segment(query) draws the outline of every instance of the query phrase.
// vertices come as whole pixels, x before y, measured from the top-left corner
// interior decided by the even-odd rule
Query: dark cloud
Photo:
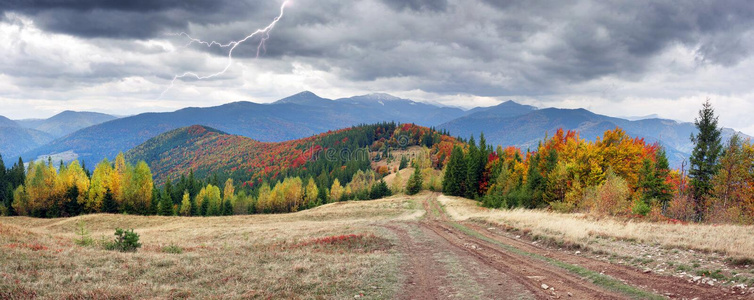
[[[145,39],[163,35],[168,32],[185,30],[189,23],[203,25],[220,24],[246,18],[257,13],[266,11],[274,3],[255,1],[222,1],[200,0],[189,1],[173,0],[101,1],[93,0],[71,1],[34,1],[12,0],[0,7],[0,12],[16,12],[32,17],[38,26],[48,31],[90,38],[101,37],[131,39]]]
[[[406,9],[414,11],[431,11],[436,12],[441,11],[445,11],[448,5],[447,0],[381,0],[386,4],[392,8],[396,10],[406,10]]]
[[[271,35],[260,60],[285,62],[300,61],[354,82],[368,82],[386,78],[405,78],[413,81],[414,88],[445,94],[465,93],[490,96],[517,94],[541,95],[558,90],[565,86],[610,76],[631,80],[639,80],[651,67],[651,61],[670,47],[681,45],[695,50],[701,63],[733,66],[750,56],[754,41],[754,6],[748,1],[579,1],[407,0],[338,1],[334,0],[295,0]],[[87,38],[120,39],[123,44],[131,39],[166,38],[165,33],[185,30],[197,38],[224,41],[236,40],[259,28],[266,26],[277,14],[281,1],[94,1],[49,1],[5,1],[0,11],[24,14],[45,30]],[[256,57],[258,40],[251,40],[234,50],[235,57]],[[176,69],[190,70],[195,62],[177,63],[168,70],[157,72],[161,77]],[[227,55],[227,49],[195,46],[191,48],[221,56]],[[112,76],[131,74],[139,69],[112,66]],[[134,47],[131,52],[160,52],[159,48]],[[179,36],[170,39],[178,45],[187,41]]]

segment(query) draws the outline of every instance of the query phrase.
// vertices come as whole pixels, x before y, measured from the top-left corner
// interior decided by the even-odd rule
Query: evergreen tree
[[[695,144],[690,159],[690,166],[689,173],[691,190],[695,205],[695,209],[697,221],[701,221],[704,217],[705,203],[711,193],[711,180],[717,170],[718,158],[722,150],[721,137],[721,131],[718,127],[718,118],[715,114],[708,98],[699,112],[699,117],[695,120],[695,125],[698,130],[697,135],[691,135],[691,141]]]
[[[407,167],[409,162],[406,156],[402,154],[399,166],[399,170],[405,169]]]
[[[63,205],[63,212],[60,214],[63,216],[76,216],[82,213],[81,212],[82,208],[78,201],[79,195],[79,189],[75,186],[70,186],[66,192],[66,196],[64,197],[65,201]]]
[[[226,200],[224,200],[223,203],[222,215],[227,216],[233,215],[233,206],[230,199]]]
[[[209,215],[208,214],[209,208],[209,201],[210,203],[209,197],[207,197],[205,196],[200,206],[199,210],[198,215],[205,216]]]
[[[539,153],[535,153],[530,156],[529,168],[527,174],[526,187],[524,191],[526,191],[529,197],[525,198],[525,202],[521,203],[521,205],[527,208],[535,208],[542,203],[544,193],[546,185],[546,178],[541,173],[538,167],[540,161],[540,157]]]
[[[412,195],[416,194],[422,190],[423,180],[420,168],[416,167],[413,174],[409,177],[406,188],[406,194],[411,195]],[[385,188],[387,188],[386,185]]]
[[[466,172],[467,170],[465,158],[462,150],[459,146],[455,146],[451,153],[449,161],[446,167],[445,174],[443,180],[443,193],[453,196],[464,196],[465,190]]]
[[[102,212],[109,213],[116,213],[119,211],[118,204],[114,201],[114,196],[110,189],[108,188],[105,193],[103,198],[102,207]]]
[[[6,170],[2,157],[1,153],[0,156],[0,203],[1,209],[5,209],[10,205],[7,205],[7,199],[9,195],[7,192],[7,188],[5,188],[9,185],[6,183]]]
[[[159,197],[159,202],[158,206],[157,213],[162,216],[169,216],[173,214],[173,205],[172,198],[163,190]]]
[[[384,180],[381,179],[381,180],[373,185],[370,191],[370,198],[373,199],[378,199],[392,195],[391,194],[391,192],[388,187]]]
[[[466,163],[466,187],[465,196],[470,199],[476,199],[479,195],[479,184],[483,170],[483,168],[480,168],[481,164],[481,151],[477,147],[475,143],[474,136],[472,135],[469,140],[469,150],[467,154]]]
[[[665,181],[669,173],[669,164],[665,152],[661,147],[655,155],[655,162],[652,162],[649,158],[645,158],[642,166],[639,172],[639,187],[642,193],[642,199],[646,205],[651,205],[654,200],[655,201],[662,205],[664,211],[668,203],[672,197],[671,185]]]

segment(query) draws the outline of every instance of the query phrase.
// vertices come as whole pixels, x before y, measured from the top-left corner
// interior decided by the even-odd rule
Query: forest
[[[502,208],[548,208],[564,212],[587,212],[599,215],[638,217],[660,220],[750,224],[754,223],[754,147],[751,142],[735,136],[723,145],[713,108],[707,101],[700,112],[695,124],[699,132],[691,138],[695,146],[687,171],[685,163],[679,171],[670,169],[665,151],[659,145],[646,143],[642,138],[630,137],[620,128],[609,130],[594,142],[582,140],[577,132],[558,130],[551,137],[547,137],[532,151],[500,146],[493,150],[485,141],[482,133],[478,146],[472,136],[466,145],[454,147],[444,174],[443,193],[479,200],[485,207]]]
[[[402,191],[404,187],[389,187],[382,177],[397,170],[375,172],[370,165],[373,159],[394,160],[389,150],[420,146],[426,154],[413,160],[412,164],[418,170],[441,169],[449,157],[451,150],[459,141],[433,129],[409,124],[382,123],[371,125],[362,125],[317,136],[313,146],[305,147],[303,141],[285,152],[269,152],[253,161],[273,163],[249,165],[250,169],[226,166],[231,171],[197,175],[191,168],[175,179],[168,178],[158,187],[150,168],[144,160],[131,164],[121,152],[113,162],[106,159],[97,164],[92,172],[75,161],[66,165],[61,162],[56,166],[52,161],[28,163],[26,167],[21,159],[9,169],[0,164],[0,191],[3,191],[0,212],[4,215],[20,215],[40,217],[63,217],[91,213],[121,213],[147,215],[213,216],[239,214],[293,212],[335,201],[377,199],[392,194],[392,190]],[[408,179],[408,192],[417,192],[423,187],[422,172],[417,172]],[[440,190],[438,178],[427,183],[434,183],[433,188]],[[408,161],[403,157],[400,169],[408,167]],[[367,155],[357,155],[362,148]],[[377,159],[368,154],[378,152]]]

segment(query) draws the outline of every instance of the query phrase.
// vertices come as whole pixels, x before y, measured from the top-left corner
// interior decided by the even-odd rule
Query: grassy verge
[[[452,226],[468,235],[472,236],[497,245],[512,253],[537,259],[561,268],[578,275],[597,285],[613,291],[615,291],[636,299],[666,299],[663,297],[623,283],[615,278],[575,265],[570,264],[533,253],[527,252],[487,237],[461,224],[455,222],[451,222]]]

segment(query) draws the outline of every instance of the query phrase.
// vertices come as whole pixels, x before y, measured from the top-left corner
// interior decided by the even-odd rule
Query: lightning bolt
[[[225,44],[214,41],[205,41],[195,38],[184,32],[176,34],[169,34],[176,36],[184,36],[190,41],[183,47],[187,47],[194,43],[202,44],[208,47],[217,46],[221,48],[229,48],[227,59],[227,63],[221,71],[203,76],[193,72],[186,72],[182,74],[174,76],[169,85],[160,95],[157,99],[161,99],[175,84],[176,80],[188,77],[192,77],[201,80],[212,78],[224,74],[230,67],[232,65],[233,59],[232,55],[235,48],[248,40],[258,35],[262,35],[257,48],[255,59],[259,57],[261,51],[262,52],[266,53],[266,48],[265,43],[270,37],[270,32],[284,15],[285,8],[289,1],[284,1],[281,6],[279,15],[273,19],[273,20],[270,24],[263,28],[258,29],[242,39],[235,41],[231,41]]]

